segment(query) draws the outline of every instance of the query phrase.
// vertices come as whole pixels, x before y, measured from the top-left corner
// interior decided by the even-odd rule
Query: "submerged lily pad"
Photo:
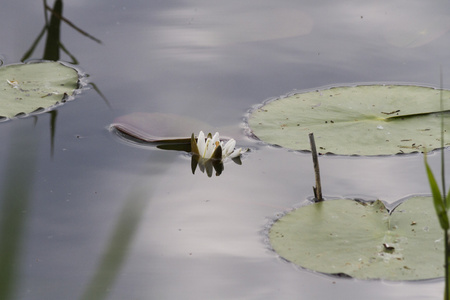
[[[124,137],[128,139],[132,138],[141,143],[181,143],[189,145],[190,149],[191,137],[191,133],[203,130],[210,130],[211,126],[199,120],[173,114],[137,112],[118,117],[114,121],[114,123],[109,127],[125,135]]]
[[[391,210],[387,209],[381,201],[366,203],[345,199],[324,201],[302,207],[289,213],[274,223],[269,233],[271,245],[278,254],[287,260],[307,269],[329,274],[342,274],[361,279],[414,280],[435,278],[444,276],[444,245],[442,240],[443,234],[435,213],[431,197],[412,197]]]
[[[0,67],[0,117],[5,118],[11,118],[20,115],[47,109],[58,104],[66,101],[68,97],[73,95],[79,84],[79,75],[77,71],[58,62],[38,62],[40,63],[17,64]]]
[[[385,155],[421,151],[425,148],[429,150],[440,148],[441,123],[440,112],[440,90],[427,87],[404,85],[363,85],[357,86],[338,87],[310,92],[296,94],[269,102],[253,111],[248,118],[248,124],[253,134],[262,141],[295,150],[310,150],[308,134],[312,132],[315,136],[316,142],[320,152],[344,155]],[[442,90],[444,103],[448,103],[450,98],[450,91]],[[444,116],[448,125],[450,120],[450,109],[448,104]],[[450,130],[445,130],[445,140],[450,141]]]

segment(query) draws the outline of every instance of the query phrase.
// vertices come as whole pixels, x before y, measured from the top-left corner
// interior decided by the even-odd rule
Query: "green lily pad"
[[[438,222],[431,197],[412,197],[391,210],[387,209],[381,201],[366,203],[345,199],[324,201],[301,207],[287,214],[274,223],[269,232],[270,241],[273,248],[280,256],[304,268],[328,274],[345,274],[352,277],[362,279],[417,280],[435,278],[444,276],[444,254],[443,233]]]
[[[39,63],[17,64],[4,66],[0,67],[0,117],[5,118],[11,118],[20,115],[39,111],[43,111],[65,101],[73,95],[79,84],[79,75],[77,71],[58,62],[37,62]]]
[[[328,89],[296,94],[269,102],[250,113],[248,124],[253,134],[262,141],[295,150],[310,150],[308,134],[313,132],[319,152],[346,155],[387,155],[401,153],[407,153],[440,148],[441,125],[440,110],[440,90],[427,87],[404,85],[363,85],[359,86],[336,87]],[[450,91],[442,91],[444,103],[449,103]],[[444,116],[447,125],[450,120],[449,105],[447,104]],[[445,140],[450,142],[450,131],[445,129]]]

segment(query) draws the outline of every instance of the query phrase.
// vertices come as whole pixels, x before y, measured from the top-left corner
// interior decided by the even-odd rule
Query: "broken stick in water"
[[[315,142],[313,133],[310,133],[309,136],[311,147],[313,162],[315,174],[316,186],[312,188],[314,192],[315,202],[319,202],[324,200],[322,196],[321,186],[320,175],[320,171],[319,167],[318,158]]]

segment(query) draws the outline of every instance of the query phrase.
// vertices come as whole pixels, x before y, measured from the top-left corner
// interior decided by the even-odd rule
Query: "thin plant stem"
[[[445,113],[441,113],[441,164],[441,173],[442,185],[443,199],[445,207],[447,207],[446,198],[446,190],[445,171],[445,164],[444,145],[445,147],[444,138],[444,114]],[[441,112],[445,111],[444,110],[443,91],[443,77],[442,68],[441,66],[440,73],[440,108]]]
[[[440,69],[440,94],[441,126],[441,169],[442,191],[442,200],[444,204],[446,214],[448,213],[448,209],[446,196],[445,163],[445,153],[444,145],[445,147],[444,138],[444,116],[443,85],[443,77],[442,66]],[[445,272],[445,283],[444,300],[450,300],[450,268],[449,261],[450,257],[449,248],[449,231],[444,229],[444,238],[445,260],[444,264]]]
[[[444,300],[449,300],[450,298],[450,283],[449,264],[449,260],[450,256],[448,255],[449,253],[449,247],[448,242],[449,244],[449,239],[448,230],[446,231],[444,231],[444,243],[445,243],[444,247],[445,251],[445,265],[444,263],[445,271],[445,283]]]
[[[320,171],[316,146],[313,133],[310,133],[309,136],[311,147],[312,156],[315,174],[315,179],[316,185],[313,189],[315,198],[315,202],[319,202],[324,200],[322,196],[321,184],[320,175]]]

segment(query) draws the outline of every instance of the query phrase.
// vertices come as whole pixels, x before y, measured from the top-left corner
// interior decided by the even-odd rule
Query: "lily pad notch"
[[[324,154],[351,155],[389,155],[405,153],[421,152],[425,149],[440,149],[440,120],[439,115],[443,114],[446,121],[450,121],[450,91],[443,89],[442,94],[445,105],[442,111],[440,107],[439,97],[440,89],[430,87],[410,85],[395,85],[374,84],[370,85],[342,86],[295,93],[266,102],[251,111],[246,119],[250,135],[267,143],[281,146],[290,149],[304,151],[309,151],[308,132],[314,132],[316,141],[320,144],[319,151]],[[450,141],[450,129],[444,133],[446,141]]]
[[[45,61],[38,61],[29,63],[0,66],[0,119],[7,120],[15,117],[26,116],[30,114],[45,112],[74,98],[86,84],[85,79],[86,76],[76,69],[61,62]]]

